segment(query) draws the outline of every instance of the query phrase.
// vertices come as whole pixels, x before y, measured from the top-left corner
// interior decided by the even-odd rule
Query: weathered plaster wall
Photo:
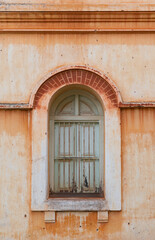
[[[85,34],[62,34],[16,33],[4,33],[0,35],[0,68],[1,76],[0,87],[2,90],[0,96],[0,102],[22,102],[27,103],[29,100],[31,92],[40,79],[46,75],[50,71],[61,66],[72,65],[88,65],[104,72],[118,87],[122,95],[124,101],[154,101],[154,97],[155,81],[154,82],[155,70],[154,66],[155,58],[155,35],[152,33],[101,33],[93,34],[89,33]]]
[[[97,223],[97,213],[57,213],[57,221],[53,224],[44,224],[44,213],[30,211],[31,161],[31,152],[30,148],[31,140],[31,115],[29,111],[15,110],[1,110],[0,113],[0,203],[0,239],[5,240],[15,240],[22,239],[38,240],[51,239],[55,240],[63,239],[71,240],[75,239],[120,240],[154,240],[155,236],[155,209],[154,205],[155,199],[155,189],[154,185],[155,181],[155,126],[154,122],[155,116],[155,109],[125,109],[121,111],[122,129],[122,212],[109,212],[109,222],[104,224]]]
[[[5,111],[0,111],[0,204],[0,239],[20,239],[19,236],[22,235],[25,240],[25,233],[27,230],[29,225],[29,221],[27,217],[23,216],[29,212],[30,190],[30,176],[31,172],[30,163],[30,122],[28,118],[28,112],[20,111],[7,111],[3,110]]]
[[[97,10],[101,11],[108,11],[113,10],[118,11],[125,10],[129,11],[134,10],[132,11],[142,10],[140,11],[149,10],[154,10],[155,8],[155,1],[153,0],[137,0],[133,2],[132,0],[123,0],[125,1],[117,0],[118,1],[112,0],[102,0],[104,1],[96,0],[86,0],[88,1],[82,0],[57,0],[53,1],[49,0],[32,0],[28,1],[22,0],[2,0],[0,3],[0,10],[3,11],[7,11],[5,10],[12,11],[23,11],[27,10],[31,11],[35,10],[40,11],[64,11],[68,10],[72,11],[76,10],[80,11],[84,11],[88,10],[93,11]]]

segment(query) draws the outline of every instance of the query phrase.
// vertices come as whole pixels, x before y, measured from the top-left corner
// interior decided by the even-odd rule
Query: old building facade
[[[124,1],[96,1],[70,0],[66,1],[34,0],[27,1],[21,0],[4,0],[0,4],[0,155],[0,239],[8,240],[25,239],[33,240],[54,239],[70,240],[75,239],[138,240],[155,240],[155,235],[155,88],[155,1],[145,1],[140,2]]]

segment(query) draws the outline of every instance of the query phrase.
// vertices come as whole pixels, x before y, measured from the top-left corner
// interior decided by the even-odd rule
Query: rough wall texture
[[[49,0],[32,0],[28,1],[22,0],[2,0],[0,3],[0,7],[1,11],[7,11],[5,10],[14,11],[24,11],[28,10],[31,11],[35,10],[40,11],[58,11],[62,10],[64,11],[68,10],[75,11],[75,10],[82,11],[90,10],[92,11],[96,10],[108,11],[113,10],[117,11],[126,10],[131,11],[131,10],[135,11],[138,10],[154,10],[155,8],[155,1],[153,0],[147,1],[149,0],[137,0],[133,2],[132,0],[123,0],[125,1],[117,0],[118,1],[112,0],[105,0],[101,2],[100,0],[86,0],[88,1],[82,0],[57,0],[53,1]]]
[[[122,125],[122,212],[109,212],[109,222],[102,224],[97,223],[97,213],[57,213],[56,219],[56,223],[52,224],[45,224],[44,219],[44,213],[40,212],[30,212],[31,161],[31,113],[27,111],[17,110],[1,110],[0,113],[0,201],[0,239],[5,240],[28,239],[32,240],[57,239],[55,240],[64,239],[71,240],[76,239],[85,240],[83,239],[112,240],[154,240],[155,234],[155,209],[154,205],[155,197],[155,190],[154,186],[155,178],[155,164],[154,160],[155,152],[155,126],[154,122],[155,116],[155,109],[126,109],[121,111]]]
[[[9,103],[18,102],[28,103],[32,91],[40,79],[53,69],[68,65],[86,65],[98,69],[107,75],[116,85],[120,91],[124,101],[153,101],[154,97],[155,81],[154,82],[155,70],[154,66],[155,58],[155,35],[152,33],[122,33],[74,34],[58,34],[24,33],[4,33],[0,35],[0,66],[1,78],[0,85],[2,90],[0,96],[0,102],[5,102]]]

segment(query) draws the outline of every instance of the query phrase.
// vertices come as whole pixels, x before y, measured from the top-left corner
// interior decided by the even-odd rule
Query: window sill
[[[90,198],[84,199],[69,199],[51,198],[45,201],[39,206],[32,207],[32,211],[60,211],[58,212],[65,211],[101,211],[105,211],[109,210],[107,202],[105,199],[98,198],[96,199],[88,199]]]

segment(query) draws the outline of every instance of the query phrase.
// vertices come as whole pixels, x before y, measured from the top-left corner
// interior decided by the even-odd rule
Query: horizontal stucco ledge
[[[149,102],[120,102],[119,104],[119,108],[146,108],[155,107],[155,102],[147,101]],[[29,110],[33,109],[33,106],[31,104],[27,103],[0,103],[0,108],[1,110],[5,109],[8,110],[6,109],[10,110],[9,109],[11,110],[16,109]]]
[[[33,106],[28,103],[0,103],[0,109],[16,109],[29,110],[33,108]]]

